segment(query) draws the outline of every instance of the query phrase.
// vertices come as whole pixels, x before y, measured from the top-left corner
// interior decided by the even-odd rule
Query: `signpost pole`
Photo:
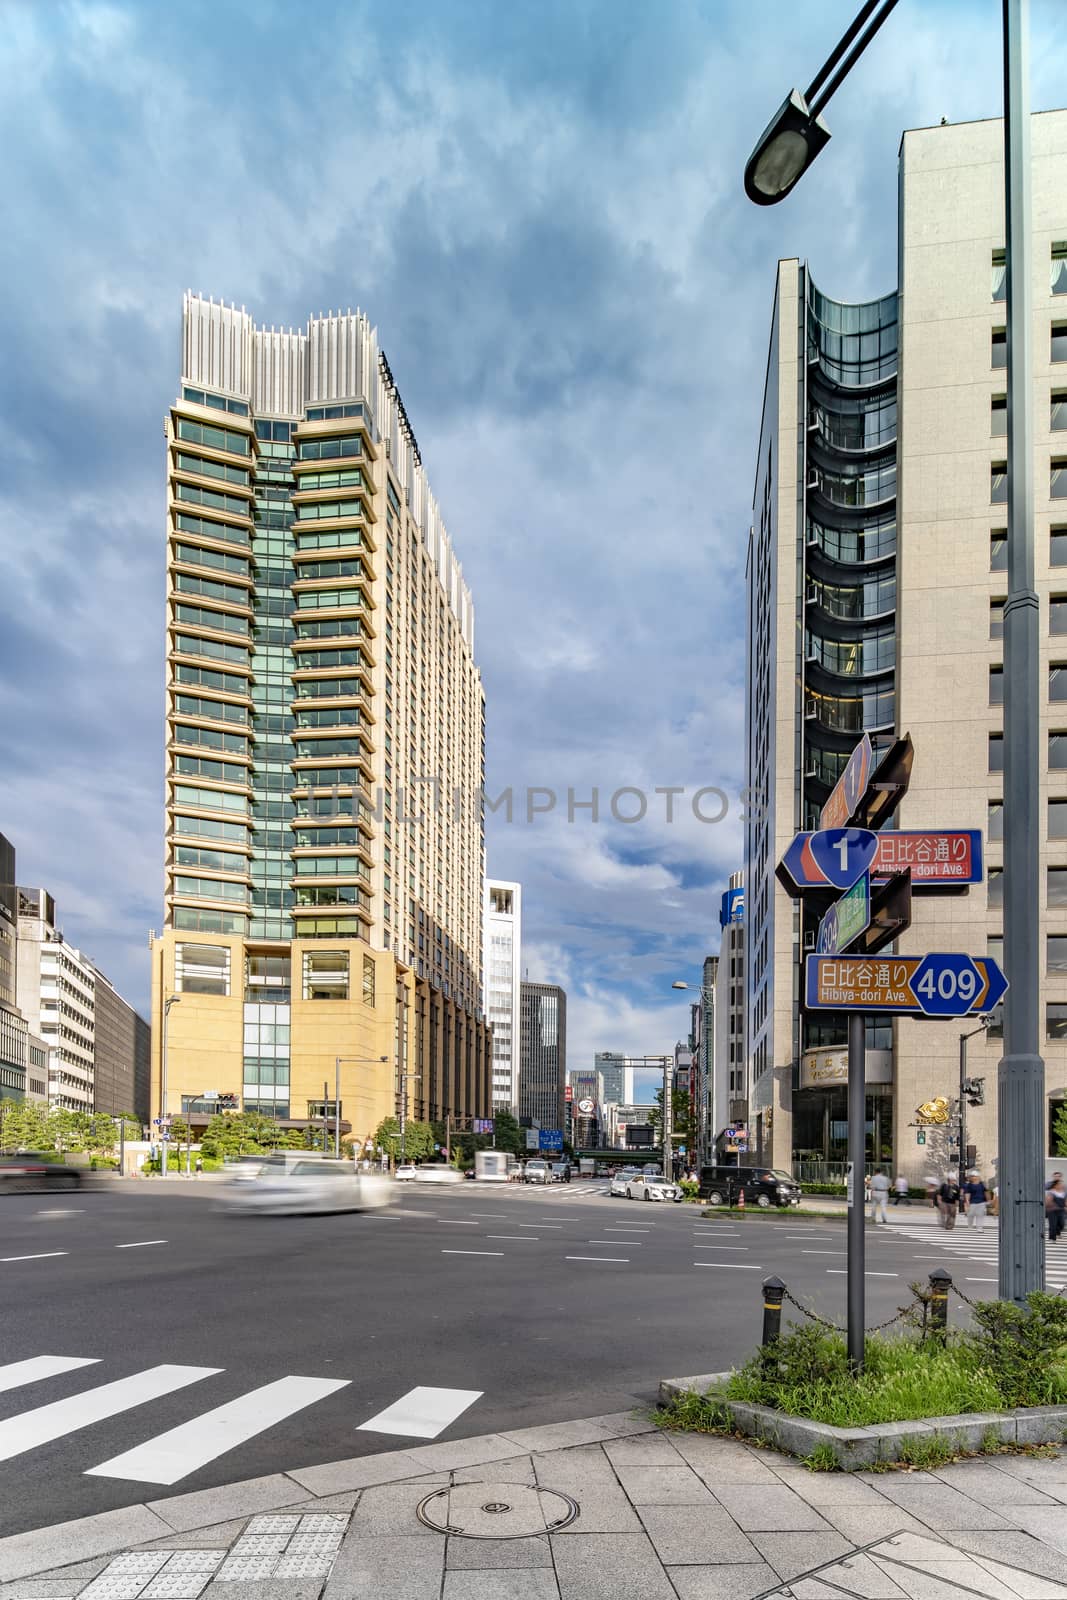
[[[866,1158],[865,1031],[865,1018],[861,1012],[848,1017],[848,1155],[852,1176],[847,1225],[847,1340],[849,1360],[854,1372],[863,1371],[865,1344],[865,1224],[864,1189]]]
[[[662,1151],[663,1174],[666,1181],[671,1181],[673,1169],[671,1149],[672,1135],[672,1074],[673,1058],[664,1056],[663,1061]]]

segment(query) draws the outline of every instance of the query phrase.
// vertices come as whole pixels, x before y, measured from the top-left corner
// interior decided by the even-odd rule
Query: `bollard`
[[[951,1274],[943,1267],[939,1267],[929,1274],[929,1280],[931,1293],[930,1312],[931,1332],[943,1340],[947,1334],[948,1312],[948,1294],[952,1284]]]
[[[778,1276],[772,1276],[763,1282],[763,1306],[764,1310],[762,1344],[764,1348],[775,1344],[779,1341],[783,1299],[786,1285]]]

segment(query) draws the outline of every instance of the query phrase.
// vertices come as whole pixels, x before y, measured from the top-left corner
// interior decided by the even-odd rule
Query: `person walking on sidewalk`
[[[1067,1195],[1062,1174],[1056,1171],[1046,1188],[1045,1197],[1045,1205],[1048,1222],[1048,1236],[1050,1242],[1058,1242],[1063,1233],[1067,1216]]]
[[[889,1180],[880,1166],[875,1171],[870,1180],[871,1214],[871,1219],[876,1225],[879,1221],[884,1225],[888,1224],[887,1204],[890,1187]]]
[[[977,1172],[972,1171],[967,1174],[967,1179],[963,1191],[965,1200],[968,1225],[978,1231],[984,1231],[988,1204],[988,1193],[986,1187]]]
[[[937,1197],[940,1225],[947,1230],[954,1229],[960,1201],[960,1189],[954,1178],[950,1175],[943,1180],[937,1192]]]
[[[898,1174],[894,1182],[892,1202],[896,1207],[902,1203],[910,1206],[909,1181],[903,1174]]]

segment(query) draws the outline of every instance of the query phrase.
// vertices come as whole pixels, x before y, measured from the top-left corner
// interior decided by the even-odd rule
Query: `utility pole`
[[[672,1113],[673,1057],[663,1056],[662,1152],[663,1174],[668,1181],[672,1179],[673,1167],[671,1146],[672,1138]]]

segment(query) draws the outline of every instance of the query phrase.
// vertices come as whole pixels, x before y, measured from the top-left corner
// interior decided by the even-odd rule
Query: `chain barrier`
[[[847,1329],[819,1315],[794,1297],[788,1290],[784,1288],[782,1298],[805,1318],[831,1331],[845,1335]],[[915,1305],[900,1308],[882,1323],[866,1329],[868,1335],[884,1331],[899,1321],[909,1321],[914,1324],[918,1315]]]

